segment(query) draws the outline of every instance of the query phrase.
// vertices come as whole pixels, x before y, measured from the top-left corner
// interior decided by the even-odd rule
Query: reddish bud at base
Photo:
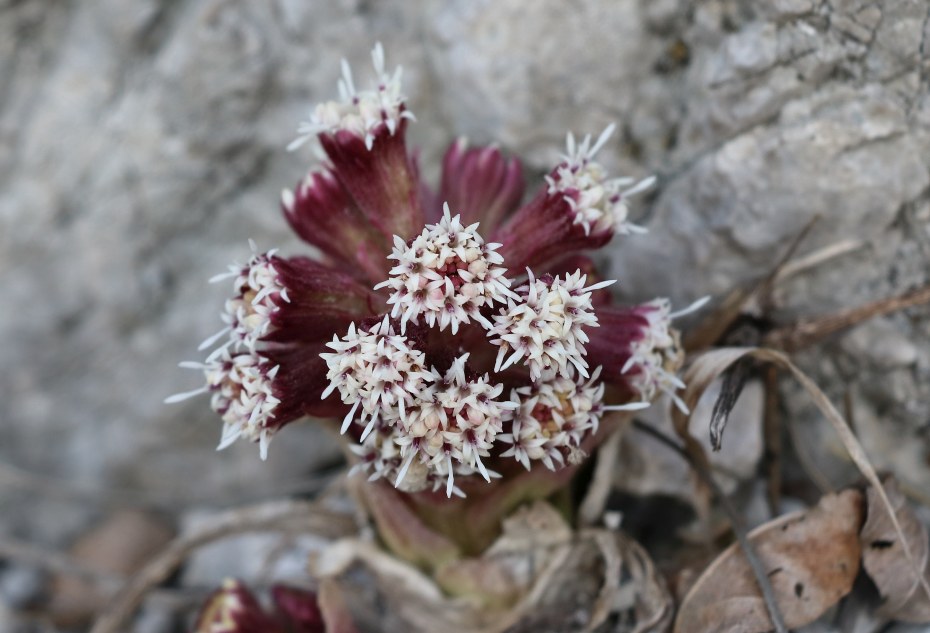
[[[466,139],[460,138],[451,145],[444,156],[439,201],[447,203],[461,215],[463,224],[468,225],[478,221],[485,234],[490,234],[519,204],[523,196],[525,187],[520,161],[514,157],[507,161],[496,147],[468,148]]]

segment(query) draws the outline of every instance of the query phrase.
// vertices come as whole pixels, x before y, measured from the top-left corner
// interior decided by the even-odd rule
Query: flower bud
[[[525,186],[520,162],[517,158],[505,159],[496,147],[468,148],[466,139],[460,138],[451,145],[444,156],[439,200],[446,202],[460,214],[465,225],[478,222],[489,235],[500,223],[502,219],[514,211],[523,197]]]

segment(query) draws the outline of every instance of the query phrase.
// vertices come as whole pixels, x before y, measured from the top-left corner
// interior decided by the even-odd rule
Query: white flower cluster
[[[631,383],[639,392],[644,400],[650,401],[660,393],[667,394],[678,409],[687,414],[689,409],[675,391],[687,387],[670,367],[677,368],[680,364],[680,358],[683,353],[677,337],[671,329],[671,320],[698,310],[706,304],[710,297],[705,297],[678,312],[671,312],[670,300],[663,298],[656,299],[644,305],[655,308],[642,313],[649,323],[645,337],[631,345],[632,354],[621,370],[624,374],[635,366],[639,368],[638,372],[631,377]]]
[[[511,391],[511,400],[518,406],[513,415],[512,432],[498,435],[498,440],[512,446],[502,456],[512,456],[529,471],[531,467],[531,460],[540,460],[551,470],[556,470],[568,463],[572,464],[579,463],[586,456],[581,447],[581,443],[587,432],[596,433],[602,416],[606,411],[619,410],[639,410],[649,406],[649,402],[637,402],[620,405],[605,406],[603,402],[604,384],[598,381],[602,368],[598,367],[586,382],[549,371],[539,381]]]
[[[461,465],[470,471],[476,470],[489,482],[492,474],[482,464],[481,457],[487,457],[496,437],[502,430],[503,422],[516,407],[515,403],[498,400],[504,385],[491,383],[487,374],[470,379],[466,376],[466,364],[469,354],[465,354],[455,359],[442,377],[434,368],[432,384],[421,394],[419,407],[402,422],[404,432],[396,441],[400,446],[404,464],[398,474],[397,484],[402,482],[411,464],[417,461],[447,475],[447,495],[452,493],[454,475]]]
[[[227,340],[211,352],[205,363],[183,362],[180,367],[201,370],[205,373],[206,384],[199,389],[167,398],[166,403],[178,402],[203,393],[212,393],[211,407],[224,421],[223,432],[217,450],[223,450],[241,436],[259,442],[261,458],[266,460],[271,434],[267,426],[274,416],[279,399],[273,395],[272,383],[280,367],[271,367],[258,348],[259,339],[272,331],[271,315],[280,308],[276,300],[288,301],[287,290],[279,282],[273,262],[274,250],[259,254],[254,242],[249,242],[253,253],[246,265],[232,264],[228,271],[212,278],[211,283],[233,278],[234,297],[226,301],[221,317],[226,326],[199,346],[199,350],[206,350],[226,335]]]
[[[516,297],[509,289],[510,282],[504,275],[506,269],[500,266],[504,259],[496,251],[500,244],[493,243],[485,244],[483,239],[477,232],[478,222],[464,228],[458,215],[452,217],[448,204],[444,204],[443,218],[438,224],[426,226],[420,235],[413,239],[409,245],[396,235],[393,251],[389,257],[398,263],[391,270],[389,279],[375,286],[375,289],[388,288],[393,292],[387,303],[393,305],[391,318],[400,318],[402,334],[408,321],[416,324],[421,314],[430,327],[438,326],[441,331],[449,324],[454,335],[460,325],[474,319],[489,329],[492,324],[480,314],[481,307]]]
[[[625,200],[631,196],[648,189],[654,184],[655,178],[651,177],[638,182],[628,178],[608,178],[605,169],[593,159],[613,133],[616,125],[610,124],[591,147],[591,135],[586,135],[581,143],[577,145],[573,133],[567,135],[567,152],[553,174],[546,176],[550,194],[561,193],[574,212],[574,223],[582,226],[586,235],[612,229],[619,234],[642,233],[645,229],[627,221],[628,211]]]
[[[271,434],[266,425],[274,416],[274,410],[279,402],[271,388],[272,382],[278,370],[278,366],[268,369],[267,364],[258,354],[249,351],[233,354],[225,346],[204,363],[184,362],[180,366],[203,371],[206,377],[206,385],[194,391],[175,395],[165,400],[169,403],[178,402],[203,393],[211,393],[211,408],[220,415],[224,423],[218,450],[224,449],[241,437],[259,442],[261,459],[266,459]]]
[[[596,432],[603,409],[603,397],[604,387],[602,383],[595,384],[600,373],[598,368],[586,384],[550,371],[540,381],[511,391],[511,399],[518,407],[513,416],[513,425],[510,433],[499,435],[499,441],[512,445],[501,456],[512,456],[529,471],[531,467],[530,460],[540,460],[551,470],[584,456],[579,445],[587,431]]]
[[[539,459],[552,469],[579,455],[583,435],[596,430],[599,418],[605,410],[643,408],[648,402],[611,407],[604,406],[598,368],[586,383],[576,381],[576,375],[588,378],[584,328],[599,325],[591,303],[592,292],[615,282],[609,280],[586,287],[587,277],[579,271],[560,277],[535,278],[528,268],[528,281],[513,293],[495,244],[485,244],[474,225],[465,227],[446,205],[441,223],[428,226],[409,245],[397,237],[391,258],[397,261],[390,278],[375,288],[391,287],[392,312],[371,328],[363,329],[352,323],[347,334],[327,344],[333,351],[322,354],[330,383],[322,398],[338,390],[343,402],[351,407],[341,426],[344,434],[354,422],[364,427],[356,452],[362,458],[357,470],[368,472],[371,479],[390,478],[398,488],[409,491],[439,488],[444,477],[447,495],[461,493],[454,483],[454,476],[478,473],[487,481],[496,475],[483,464],[498,438],[512,445],[508,453],[528,467],[531,459]],[[511,399],[499,399],[505,387],[488,376],[471,376],[467,363],[470,354],[460,351],[444,374],[427,364],[426,354],[406,337],[405,324],[416,323],[422,315],[428,325],[443,331],[448,324],[455,335],[460,325],[476,321],[499,348],[494,372],[502,371],[522,358],[535,384],[512,392]],[[507,307],[500,307],[492,322],[479,312],[507,299]],[[512,432],[503,434],[504,424],[513,420]],[[395,332],[391,318],[400,322],[401,333]]]
[[[418,402],[425,384],[433,379],[433,375],[425,369],[426,358],[424,353],[412,347],[402,335],[395,334],[387,316],[368,330],[359,329],[352,323],[346,336],[341,339],[334,335],[333,341],[327,344],[335,352],[320,354],[327,364],[330,384],[321,396],[325,398],[338,388],[343,403],[353,405],[342,424],[343,434],[348,429],[360,407],[362,411],[357,423],[363,424],[369,419],[361,439],[366,438],[381,418],[388,423],[405,420],[409,409]]]
[[[615,283],[613,279],[585,287],[586,277],[580,271],[567,275],[564,280],[557,277],[549,281],[534,278],[532,271],[528,269],[528,283],[517,289],[518,300],[509,299],[507,307],[494,317],[495,322],[489,333],[492,343],[500,346],[494,371],[502,371],[522,358],[529,368],[531,380],[538,380],[546,370],[553,370],[562,375],[571,375],[571,365],[584,377],[588,376],[585,345],[589,339],[582,328],[599,326],[591,302],[591,292]]]
[[[384,50],[379,42],[373,50],[371,56],[377,79],[375,87],[368,90],[356,90],[353,80],[350,66],[346,60],[342,60],[342,77],[338,83],[340,100],[321,103],[316,106],[309,119],[298,127],[298,138],[288,146],[289,150],[296,149],[321,132],[332,133],[342,130],[349,131],[364,139],[367,149],[372,149],[376,133],[382,124],[392,136],[403,118],[414,119],[413,114],[404,108],[405,98],[401,92],[402,67],[398,66],[392,76],[385,72]]]
[[[287,290],[280,284],[272,259],[277,250],[260,253],[256,252],[256,245],[251,241],[253,254],[245,266],[234,264],[229,266],[229,271],[210,278],[211,283],[233,278],[234,296],[226,301],[221,317],[227,326],[222,330],[202,343],[198,349],[203,350],[211,346],[225,334],[229,334],[229,340],[212,354],[217,355],[220,351],[232,345],[245,347],[255,353],[257,341],[269,333],[272,327],[271,315],[280,308],[275,300],[289,301]]]
[[[400,490],[406,492],[416,492],[427,490],[434,492],[444,488],[449,495],[465,497],[464,492],[454,484],[449,488],[449,472],[447,460],[432,464],[429,459],[414,457],[403,460],[400,442],[405,434],[397,425],[388,425],[381,422],[371,434],[360,444],[352,446],[351,450],[359,457],[359,461],[350,469],[349,476],[357,472],[367,473],[369,481],[385,479],[391,482]],[[456,476],[466,477],[477,473],[477,470],[460,463],[453,463],[452,473]],[[500,477],[497,473],[487,471],[490,477]]]
[[[434,368],[424,371],[425,355],[411,347],[403,335],[396,335],[386,318],[369,330],[358,330],[352,325],[347,336],[335,339],[327,345],[335,351],[321,355],[327,363],[330,384],[323,397],[338,389],[344,403],[354,405],[343,422],[342,433],[346,432],[353,421],[366,427],[361,436],[362,446],[357,452],[364,457],[366,468],[373,468],[372,479],[393,474],[396,486],[400,487],[412,466],[415,475],[405,488],[423,489],[427,483],[436,484],[438,474],[446,477],[448,495],[454,492],[453,475],[480,472],[487,481],[492,475],[481,462],[481,457],[486,457],[508,413],[517,404],[497,400],[504,386],[490,383],[487,375],[470,379],[466,375],[467,354],[457,357],[443,376]],[[360,405],[363,413],[355,419]]]

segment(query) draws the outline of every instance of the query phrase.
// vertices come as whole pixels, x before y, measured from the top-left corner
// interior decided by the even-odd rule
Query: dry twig
[[[122,576],[93,569],[83,565],[66,554],[43,548],[31,543],[0,536],[0,559],[6,559],[29,565],[33,565],[47,571],[76,577],[111,591],[119,587],[126,580]]]
[[[706,457],[702,451],[699,456],[683,447],[661,432],[639,421],[634,421],[634,428],[651,436],[683,457],[692,467],[705,485],[709,487],[720,501],[721,505],[729,520],[732,528],[751,568],[764,600],[770,617],[777,633],[788,633],[776,601],[775,594],[768,577],[768,573],[748,538],[746,528],[741,517],[725,492],[721,489],[712,475]]]
[[[167,579],[184,561],[192,551],[204,545],[229,536],[250,532],[269,531],[285,531],[297,533],[314,533],[329,538],[340,537],[355,531],[355,521],[345,514],[325,510],[312,503],[297,501],[287,501],[254,505],[221,513],[197,529],[175,539],[127,582],[96,621],[90,633],[118,633],[125,630],[125,624],[141,603],[150,589]]]
[[[899,296],[883,299],[824,316],[800,321],[794,324],[773,330],[764,337],[764,346],[790,352],[806,347],[823,339],[829,335],[852,327],[871,318],[887,315],[907,308],[930,303],[930,284]]]

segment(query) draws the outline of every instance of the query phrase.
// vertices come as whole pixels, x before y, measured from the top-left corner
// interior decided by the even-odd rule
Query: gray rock
[[[46,586],[47,577],[40,569],[26,565],[12,564],[0,571],[0,598],[5,606],[14,609],[27,609],[38,603]]]

